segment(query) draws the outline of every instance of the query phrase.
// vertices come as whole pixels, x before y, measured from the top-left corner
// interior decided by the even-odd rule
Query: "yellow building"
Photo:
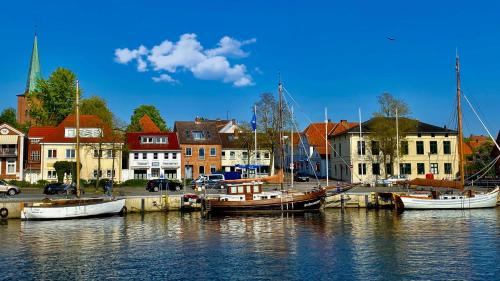
[[[33,182],[40,180],[56,181],[57,177],[54,165],[57,161],[76,161],[76,139],[75,116],[71,115],[66,118],[56,127],[34,127],[29,129],[28,136],[28,161],[26,169],[26,180]],[[121,162],[122,164],[121,151],[123,144],[110,128],[100,120],[97,116],[91,115],[82,115],[80,118],[80,159],[81,167],[80,178],[86,180],[101,178],[113,179],[118,182],[122,177]]]
[[[400,144],[399,158],[395,157],[391,163],[385,158],[380,150],[380,143],[376,140],[372,139],[370,135],[370,125],[373,119],[362,123],[361,134],[359,125],[329,137],[329,141],[334,151],[330,161],[331,165],[332,177],[338,180],[356,183],[371,183],[395,175],[402,175],[408,179],[425,178],[427,174],[432,174],[435,179],[455,179],[458,172],[458,160],[457,132],[452,130],[417,121],[416,127],[399,140]]]

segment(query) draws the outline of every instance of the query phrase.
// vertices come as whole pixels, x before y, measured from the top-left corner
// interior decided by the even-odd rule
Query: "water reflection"
[[[0,236],[3,242],[0,254],[0,280],[25,279],[52,280],[131,279],[145,280],[192,279],[243,280],[247,279],[334,280],[388,280],[392,279],[425,280],[461,279],[492,280],[500,274],[498,269],[500,242],[500,210],[404,212],[400,214],[390,211],[368,211],[361,208],[343,211],[339,210],[328,210],[322,213],[257,216],[242,215],[204,218],[198,213],[183,214],[179,213],[135,215],[98,219],[37,222],[4,221],[0,225]]]

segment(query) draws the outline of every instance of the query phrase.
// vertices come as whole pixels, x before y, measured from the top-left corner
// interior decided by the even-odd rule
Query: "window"
[[[269,159],[270,157],[270,155],[267,151],[265,154],[264,152],[264,157],[265,159]]]
[[[102,150],[95,149],[93,152],[93,157],[96,158],[102,158]]]
[[[109,149],[107,150],[106,151],[106,157],[109,158],[115,158],[116,154],[116,151],[112,150],[113,149]]]
[[[134,153],[134,158],[135,160],[139,159],[139,154],[138,153]]]
[[[435,134],[433,133],[431,133],[431,137],[435,137]]]
[[[205,159],[205,149],[203,148],[199,148],[199,157],[197,158],[201,159]]]
[[[452,174],[452,167],[451,163],[444,163],[444,173],[447,174]]]
[[[437,147],[437,141],[430,141],[430,153],[433,154],[437,154],[438,150]]]
[[[230,159],[233,159],[234,161],[235,157],[235,152],[234,151],[230,151]]]
[[[225,159],[225,151],[222,151],[221,154],[222,158]]]
[[[38,151],[32,151],[31,154],[31,161],[40,161],[40,152]]]
[[[170,158],[174,159],[177,159],[177,153],[172,153],[172,157]]]
[[[156,142],[160,144],[164,144],[168,143],[168,139],[165,137],[158,137],[157,139],[156,137]]]
[[[189,147],[188,146],[185,150],[186,157],[187,156],[192,156],[192,149]]]
[[[210,150],[210,156],[216,156],[216,148],[215,147],[211,147]]]
[[[406,141],[402,141],[401,144],[401,149],[402,155],[408,155],[409,153],[409,149],[408,142]]]
[[[357,154],[360,155],[365,155],[365,141],[358,141],[357,144]]]
[[[143,157],[142,159],[147,159],[148,157],[147,158],[147,153],[143,152],[145,153],[141,153],[143,154],[142,158]]]
[[[438,174],[439,172],[438,167],[438,163],[431,163],[430,166],[430,172],[433,174]]]
[[[57,150],[53,149],[49,149],[48,152],[48,158],[57,158]]]
[[[203,132],[201,131],[193,131],[192,134],[193,139],[196,140],[204,140],[205,138],[205,136]]]
[[[400,174],[403,175],[411,175],[411,164],[409,163],[401,163],[400,166]]]
[[[443,153],[446,154],[451,154],[451,145],[450,141],[444,141],[443,144]]]
[[[393,173],[392,169],[392,165],[393,164],[390,163],[386,164],[386,175],[392,175]]]
[[[358,163],[358,174],[361,175],[366,175],[366,163]]]
[[[371,143],[372,151],[372,155],[376,155],[378,156],[380,152],[379,143],[378,141],[372,141]]]
[[[199,174],[201,175],[205,174],[205,170],[204,166],[199,166]]]
[[[341,145],[341,143],[339,143],[338,154],[339,157],[341,157],[342,150]]]
[[[75,149],[66,149],[66,158],[75,158]]]
[[[210,171],[212,174],[216,172],[216,166],[215,165],[211,165],[210,167]]]
[[[256,155],[256,159],[260,159],[261,157],[261,156],[260,152],[257,152]]]
[[[57,175],[55,170],[51,170],[47,171],[47,178],[49,179],[53,179],[57,178]]]
[[[417,163],[417,173],[418,175],[422,175],[425,174],[425,164],[423,163]]]
[[[7,167],[6,174],[11,175],[16,173],[16,159],[8,159],[7,162]]]
[[[106,170],[106,176],[107,178],[111,178],[113,177],[114,179],[115,174],[115,170],[108,170],[110,169]]]
[[[156,153],[153,153],[153,159],[157,160],[158,158],[158,153],[154,152]]]
[[[315,169],[316,172],[319,172],[320,170],[321,165],[320,162],[316,162]]]
[[[337,157],[336,143],[335,145],[334,143],[333,148],[333,157]]]
[[[380,175],[380,164],[378,163],[373,163],[372,166],[372,174],[375,175]],[[335,167],[336,169],[336,166]]]
[[[417,141],[416,144],[416,148],[417,154],[422,155],[424,154],[424,145],[423,141]]]
[[[248,152],[247,151],[243,151],[242,154],[243,159],[247,159],[248,157]]]

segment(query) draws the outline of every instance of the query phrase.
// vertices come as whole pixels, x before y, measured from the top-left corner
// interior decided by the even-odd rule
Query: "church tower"
[[[27,82],[26,87],[23,94],[17,96],[18,100],[17,109],[17,120],[18,124],[24,124],[30,121],[29,110],[29,106],[27,98],[28,93],[35,91],[37,80],[42,79],[38,53],[37,35],[35,33],[31,58],[29,68]]]

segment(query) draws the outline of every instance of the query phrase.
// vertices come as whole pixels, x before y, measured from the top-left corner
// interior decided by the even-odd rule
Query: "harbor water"
[[[200,213],[181,214],[177,212],[163,213],[131,214],[125,217],[54,221],[22,221],[16,220],[0,221],[0,280],[235,280],[500,280],[500,208],[493,209],[462,211],[408,211],[401,213],[388,210],[331,209],[318,213],[296,214],[223,216],[203,218]]]

